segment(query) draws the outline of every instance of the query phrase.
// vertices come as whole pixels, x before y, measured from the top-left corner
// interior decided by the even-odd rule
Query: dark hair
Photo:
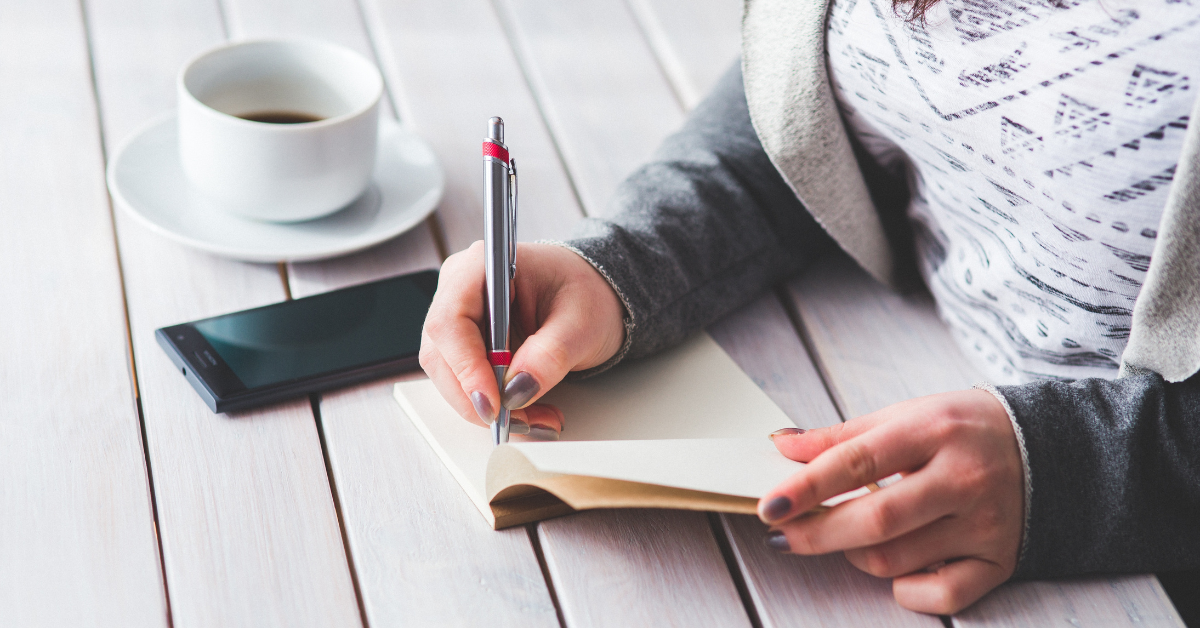
[[[924,24],[926,12],[941,0],[893,0],[893,10],[897,16],[903,17],[906,21]]]
[[[897,15],[903,17],[907,22],[924,24],[926,20],[926,12],[941,0],[892,0],[893,10]],[[1068,8],[1067,4],[1067,0],[1042,0],[1047,4],[1055,8],[1063,9]]]

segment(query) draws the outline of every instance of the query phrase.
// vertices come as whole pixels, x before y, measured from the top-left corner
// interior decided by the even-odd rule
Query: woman
[[[903,402],[829,429],[776,433],[780,452],[810,465],[760,501],[760,517],[773,527],[766,542],[779,550],[807,554],[842,551],[857,568],[894,581],[894,595],[906,608],[929,613],[956,613],[1005,580],[1101,572],[1140,572],[1200,568],[1200,304],[1200,129],[1188,125],[1197,102],[1191,84],[1200,74],[1200,5],[1163,0],[1119,5],[1111,0],[923,0],[893,7],[890,0],[757,0],[747,3],[742,67],[731,71],[676,135],[619,189],[612,218],[588,221],[569,243],[523,245],[516,285],[522,342],[501,393],[484,358],[481,245],[448,258],[425,328],[421,363],[442,393],[467,420],[488,423],[501,403],[529,426],[561,430],[558,410],[533,402],[570,372],[587,375],[671,345],[804,267],[836,243],[877,279],[895,287],[922,276],[963,348],[997,384]],[[795,517],[823,499],[899,472],[905,480],[819,516]]]

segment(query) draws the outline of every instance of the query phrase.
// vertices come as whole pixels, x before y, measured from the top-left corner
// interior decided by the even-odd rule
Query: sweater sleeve
[[[664,141],[651,160],[628,177],[620,186],[605,216],[586,220],[566,246],[583,256],[604,275],[620,296],[626,308],[626,344],[612,360],[583,374],[605,370],[625,357],[640,357],[677,343],[802,268],[832,243],[771,163],[752,128],[738,65],[724,75],[710,95],[691,113],[682,129]]]
[[[1093,573],[1142,573],[1200,568],[1200,434],[1200,375],[1172,384],[1154,372],[1137,370],[1117,380],[1088,379],[1070,383],[1047,381],[997,388],[1009,404],[1023,436],[1029,464],[1027,529],[1022,556],[1014,578],[1030,579]]]

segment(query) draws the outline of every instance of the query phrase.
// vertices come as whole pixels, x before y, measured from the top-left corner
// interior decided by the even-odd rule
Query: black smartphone
[[[423,323],[437,284],[438,272],[434,270],[400,276],[262,307],[158,329],[155,338],[214,413],[246,409],[316,392],[418,368],[418,357]]]

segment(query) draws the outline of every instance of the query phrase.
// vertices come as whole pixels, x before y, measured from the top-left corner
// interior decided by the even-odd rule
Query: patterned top
[[[926,25],[908,23],[893,13],[890,0],[834,0],[829,22],[828,57],[835,92],[850,129],[882,165],[909,178],[915,192],[909,209],[923,274],[957,340],[989,376],[1002,383],[1021,383],[1039,378],[1114,377],[1130,330],[1132,306],[1143,282],[1195,95],[1192,82],[1200,73],[1200,0],[1065,0],[1060,7],[1040,0],[942,0],[928,13]]]

